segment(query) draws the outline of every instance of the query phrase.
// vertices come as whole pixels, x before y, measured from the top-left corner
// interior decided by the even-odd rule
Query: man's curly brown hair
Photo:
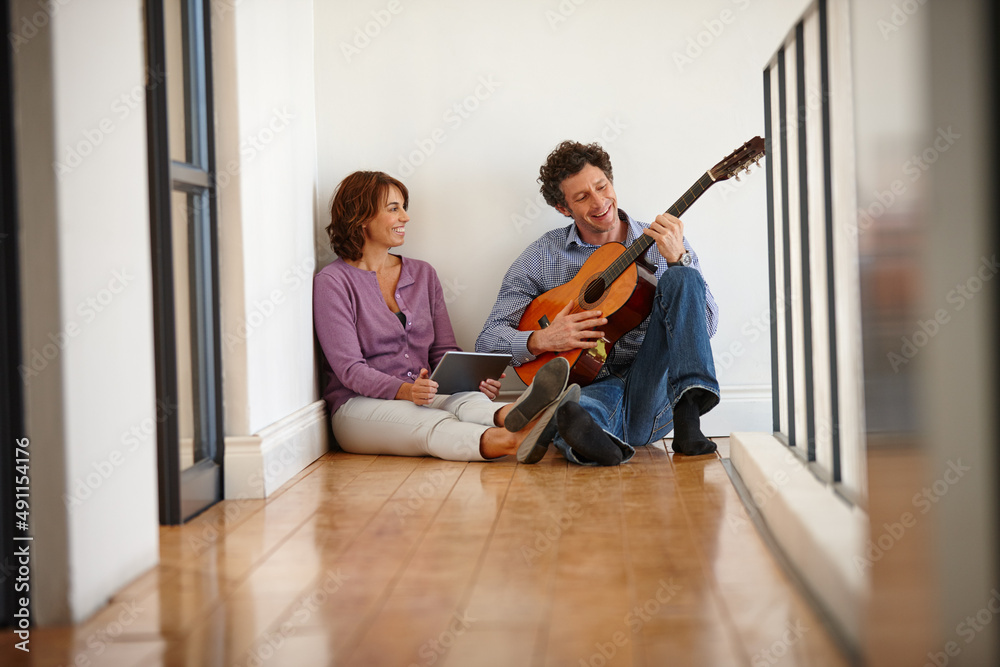
[[[613,184],[612,166],[609,156],[599,143],[583,144],[572,141],[562,141],[549,155],[539,171],[540,175],[537,180],[541,185],[540,190],[546,202],[553,207],[561,206],[569,208],[560,186],[565,179],[578,173],[588,164],[599,167]]]
[[[364,225],[377,216],[387,200],[391,186],[398,188],[403,197],[403,209],[408,209],[409,198],[407,188],[398,180],[380,171],[357,171],[345,177],[337,187],[330,206],[331,222],[326,228],[333,251],[341,258],[354,261],[360,260],[365,240]]]

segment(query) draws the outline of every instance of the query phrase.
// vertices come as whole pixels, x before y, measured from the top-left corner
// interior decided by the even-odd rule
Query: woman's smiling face
[[[389,248],[397,247],[404,244],[405,226],[409,219],[403,204],[404,198],[398,187],[390,185],[382,209],[365,227],[366,244]]]

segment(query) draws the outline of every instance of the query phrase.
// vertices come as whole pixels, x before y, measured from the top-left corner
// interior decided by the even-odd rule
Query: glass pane
[[[178,399],[177,414],[179,441],[180,469],[184,470],[202,458],[198,451],[201,447],[195,426],[196,404],[196,370],[194,354],[195,342],[192,335],[194,322],[192,268],[190,258],[191,236],[193,218],[190,195],[176,191],[172,195],[172,241],[176,352],[177,393]]]
[[[186,82],[189,75],[184,66],[184,14],[182,7],[186,4],[186,0],[164,0],[165,41],[167,80],[168,129],[171,160],[182,162],[190,162],[187,150],[187,126],[185,96]]]

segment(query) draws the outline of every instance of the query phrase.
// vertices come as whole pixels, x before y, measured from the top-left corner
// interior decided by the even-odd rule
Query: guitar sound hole
[[[587,288],[584,294],[585,301],[589,304],[593,304],[600,300],[606,289],[606,285],[604,279],[598,276]]]

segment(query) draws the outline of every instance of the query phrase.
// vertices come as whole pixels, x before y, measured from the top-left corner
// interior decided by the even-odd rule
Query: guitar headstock
[[[750,173],[750,163],[759,166],[759,159],[765,155],[764,140],[758,136],[746,142],[709,170],[711,177],[716,181],[721,181],[734,177],[739,180],[739,173],[743,171]]]

